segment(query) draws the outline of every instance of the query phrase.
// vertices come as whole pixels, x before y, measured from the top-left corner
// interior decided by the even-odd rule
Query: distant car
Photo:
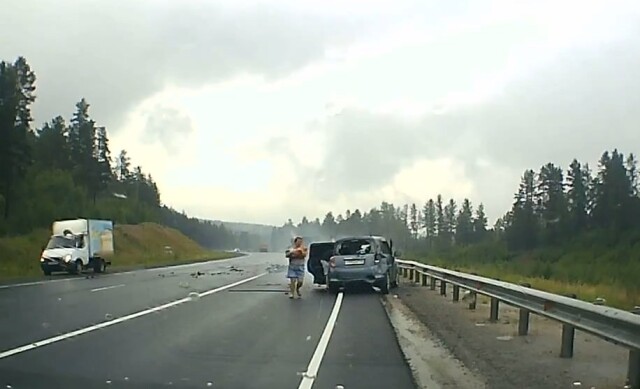
[[[337,240],[334,244],[333,253],[329,260],[328,281],[328,287],[331,292],[337,292],[341,286],[358,283],[370,284],[380,289],[381,293],[388,294],[391,288],[397,287],[399,272],[395,257],[401,255],[397,252],[393,253],[392,241],[380,236],[364,236],[362,237],[348,237]]]
[[[322,261],[329,263],[330,258],[332,257],[334,253],[335,243],[331,241],[326,241],[324,242],[314,242],[309,245],[309,251],[307,265],[307,270],[314,276],[314,284],[322,285],[326,285],[326,278],[323,270]]]
[[[238,248],[236,248],[232,251],[235,253],[239,253],[240,251],[240,249]]]

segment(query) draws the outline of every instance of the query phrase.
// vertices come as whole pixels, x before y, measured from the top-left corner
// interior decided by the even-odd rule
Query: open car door
[[[314,278],[314,284],[325,285],[326,281],[321,261],[326,261],[327,263],[333,254],[335,245],[334,242],[315,242],[310,244],[309,249],[309,258],[307,264],[307,268]]]

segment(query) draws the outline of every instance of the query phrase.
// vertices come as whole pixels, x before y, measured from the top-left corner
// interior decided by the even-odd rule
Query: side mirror
[[[401,257],[402,254],[400,250],[396,250],[394,253],[394,257],[398,258]]]

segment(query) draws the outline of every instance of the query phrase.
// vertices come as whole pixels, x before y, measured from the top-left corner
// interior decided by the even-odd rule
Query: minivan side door
[[[386,261],[389,267],[391,279],[395,279],[396,274],[395,273],[395,263],[393,255],[389,243],[385,240],[381,240],[380,243],[380,249],[381,253],[386,259]]]

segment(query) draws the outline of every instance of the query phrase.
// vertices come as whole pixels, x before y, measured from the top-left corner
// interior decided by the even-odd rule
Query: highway
[[[285,261],[281,254],[261,253],[232,259],[182,266],[101,275],[94,278],[79,277],[0,287],[0,388],[147,388],[151,387],[212,388],[415,388],[414,379],[401,351],[379,295],[373,292],[355,291],[334,295],[313,288],[308,277],[301,300],[291,300],[286,296]]]

